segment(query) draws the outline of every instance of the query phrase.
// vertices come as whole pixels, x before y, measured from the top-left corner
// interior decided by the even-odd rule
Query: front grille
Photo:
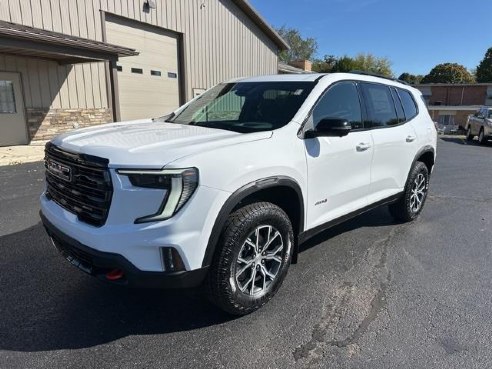
[[[45,160],[47,188],[46,193],[47,197],[65,209],[77,215],[80,221],[99,227],[105,224],[108,215],[113,191],[110,174],[108,168],[108,160],[90,155],[71,153],[63,150],[48,142],[45,151]]]

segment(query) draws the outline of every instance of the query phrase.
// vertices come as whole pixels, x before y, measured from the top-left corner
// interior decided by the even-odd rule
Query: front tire
[[[466,133],[466,140],[468,141],[472,141],[474,137],[472,133],[471,126],[469,126]]]
[[[416,162],[409,175],[405,188],[404,193],[399,201],[389,206],[389,210],[391,214],[396,220],[404,222],[412,221],[418,217],[424,206],[427,195],[429,184],[429,172],[427,166],[422,162]]]
[[[276,205],[266,202],[261,202],[248,205],[230,214],[220,237],[207,280],[209,296],[212,302],[225,311],[233,315],[246,315],[260,308],[273,297],[280,287],[286,275],[291,261],[294,241],[293,229],[289,218],[285,212]]]

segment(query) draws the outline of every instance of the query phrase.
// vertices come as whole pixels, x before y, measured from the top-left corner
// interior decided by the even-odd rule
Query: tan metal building
[[[31,141],[49,138],[56,134],[70,129],[113,121],[133,119],[164,115],[201,92],[217,83],[234,77],[278,73],[278,52],[287,49],[287,44],[245,0],[0,0],[0,146],[27,143]]]

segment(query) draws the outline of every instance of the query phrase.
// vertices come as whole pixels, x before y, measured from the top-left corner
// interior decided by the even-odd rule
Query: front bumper
[[[99,251],[84,245],[78,241],[65,234],[58,229],[40,212],[40,215],[44,226],[53,243],[65,258],[73,265],[77,267],[81,270],[101,280],[114,284],[122,285],[130,287],[153,288],[190,288],[200,286],[205,278],[208,270],[208,266],[190,271],[172,272],[161,272],[141,271],[123,256],[119,254]],[[123,278],[113,281],[108,280],[105,274],[115,269],[119,269],[123,271]]]

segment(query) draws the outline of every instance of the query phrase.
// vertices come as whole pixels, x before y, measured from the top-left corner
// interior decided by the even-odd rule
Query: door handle
[[[359,152],[362,152],[367,150],[372,146],[368,143],[360,143],[356,146],[356,150]]]
[[[415,141],[416,137],[417,136],[410,135],[406,137],[406,141],[407,143],[411,143],[411,142]]]

